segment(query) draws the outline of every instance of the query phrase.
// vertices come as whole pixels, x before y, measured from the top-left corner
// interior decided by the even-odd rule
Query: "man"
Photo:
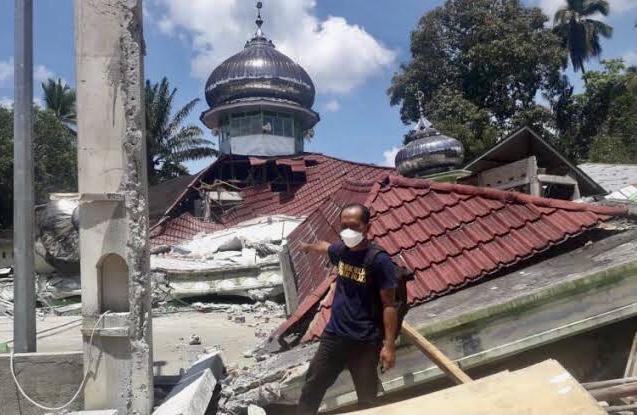
[[[396,287],[395,268],[388,254],[383,251],[374,256],[371,266],[367,270],[364,264],[370,244],[366,237],[369,227],[370,212],[364,205],[350,204],[341,210],[341,241],[334,244],[322,241],[312,244],[302,243],[301,249],[306,252],[327,253],[332,263],[339,268],[331,311],[331,317],[324,331],[316,354],[310,364],[298,407],[298,415],[309,415],[316,414],[327,389],[331,386],[345,367],[350,371],[361,408],[373,406],[378,390],[378,379],[377,368],[380,363],[383,372],[393,367],[395,362],[395,338],[398,321],[395,299]]]

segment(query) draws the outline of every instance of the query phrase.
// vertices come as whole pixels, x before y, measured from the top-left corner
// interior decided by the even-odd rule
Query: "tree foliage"
[[[164,77],[159,83],[152,83],[147,79],[145,90],[146,117],[147,156],[148,178],[150,184],[154,184],[189,173],[182,163],[191,160],[201,159],[217,155],[217,151],[211,141],[204,138],[202,129],[194,125],[182,125],[199,100],[193,99],[171,116],[174,98],[177,91],[176,87],[171,90],[168,80]]]
[[[34,107],[34,144],[33,148],[34,168],[34,187],[36,204],[46,203],[51,192],[77,192],[77,157],[76,138],[69,128],[57,118],[52,111],[43,111]],[[0,227],[10,227],[12,223],[13,211],[13,111],[0,107]]]
[[[418,114],[415,93],[417,89],[424,93],[425,113],[441,132],[457,137],[465,144],[467,157],[472,158],[501,136],[510,132],[522,123],[541,124],[546,121],[546,112],[536,106],[535,99],[539,92],[552,97],[561,79],[560,70],[566,56],[560,40],[550,29],[543,27],[548,20],[539,8],[524,6],[519,0],[448,0],[444,5],[429,12],[421,18],[418,25],[411,35],[412,60],[401,66],[400,72],[393,77],[388,93],[392,105],[401,105],[401,120],[406,123],[417,120]]]
[[[604,68],[599,71],[590,71],[585,74],[586,84],[584,93],[565,95],[559,105],[555,107],[556,123],[562,143],[572,158],[582,161],[587,160],[595,162],[622,163],[634,163],[637,158],[637,97],[631,89],[631,83],[636,71],[635,67],[626,68],[621,59],[602,61]]]
[[[64,122],[75,124],[76,122],[76,95],[75,90],[65,84],[58,78],[57,83],[54,79],[50,78],[45,82],[42,83],[45,104],[47,109],[52,111],[58,119]]]
[[[580,71],[585,72],[584,63],[588,58],[599,56],[602,50],[599,37],[611,38],[613,29],[607,24],[592,17],[598,15],[607,16],[610,10],[608,0],[567,0],[566,5],[557,11],[554,17],[554,32],[562,39],[563,45],[569,53],[570,58],[574,71]],[[564,69],[569,62],[564,61]]]

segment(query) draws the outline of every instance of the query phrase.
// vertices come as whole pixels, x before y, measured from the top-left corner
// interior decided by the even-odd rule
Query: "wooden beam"
[[[416,347],[422,352],[445,373],[457,384],[463,384],[471,382],[473,380],[464,372],[451,360],[423,336],[413,327],[403,320],[402,329],[402,333],[413,342]]]
[[[626,378],[612,379],[610,380],[593,382],[583,383],[582,384],[583,387],[589,390],[598,389],[606,387],[619,385],[627,383],[637,382],[637,377],[630,377]]]
[[[616,399],[630,396],[637,395],[637,382],[636,382],[626,384],[601,388],[589,391],[592,396],[599,401],[606,401],[610,399]]]
[[[538,174],[537,177],[538,180],[543,183],[559,184],[566,185],[573,185],[571,186],[577,185],[577,181],[572,178],[568,176],[564,176],[545,174]]]
[[[286,305],[286,312],[289,317],[297,308],[299,304],[298,295],[298,291],[295,279],[295,276],[288,246],[285,245],[279,255],[280,264],[283,278],[283,286]]]

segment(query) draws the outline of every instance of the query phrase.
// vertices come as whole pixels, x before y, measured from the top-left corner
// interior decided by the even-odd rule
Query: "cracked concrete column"
[[[76,60],[78,128],[78,173],[80,200],[80,245],[83,313],[84,369],[90,373],[84,392],[86,410],[117,409],[120,414],[151,414],[153,398],[152,367],[151,293],[149,268],[147,187],[145,133],[142,9],[142,0],[75,0]],[[94,332],[92,346],[90,340],[93,328],[102,314],[108,311]]]

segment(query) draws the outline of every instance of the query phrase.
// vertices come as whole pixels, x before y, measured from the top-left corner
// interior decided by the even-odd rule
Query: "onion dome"
[[[418,92],[420,119],[415,129],[410,132],[407,139],[408,144],[397,153],[395,159],[395,164],[399,173],[407,177],[422,176],[451,170],[460,166],[464,158],[464,148],[461,142],[457,139],[440,134],[424,116],[421,101],[422,93]]]
[[[264,36],[261,29],[263,22],[259,10],[259,14],[256,21],[257,29],[255,35],[251,40],[247,41],[243,50],[227,59],[213,70],[206,83],[205,94],[208,105],[212,108],[225,104],[247,99],[266,98],[285,101],[297,104],[305,108],[311,108],[314,102],[315,94],[315,87],[310,77],[304,68],[276,49],[272,41]]]
[[[205,91],[206,101],[210,108],[202,113],[201,119],[204,124],[215,131],[222,127],[224,116],[241,112],[262,111],[284,112],[293,115],[300,123],[299,128],[307,132],[319,121],[319,114],[312,110],[315,98],[315,87],[310,77],[303,67],[276,49],[272,41],[263,34],[262,28],[263,20],[261,16],[262,2],[257,2],[256,34],[246,42],[243,50],[227,59],[214,69],[206,82]]]

